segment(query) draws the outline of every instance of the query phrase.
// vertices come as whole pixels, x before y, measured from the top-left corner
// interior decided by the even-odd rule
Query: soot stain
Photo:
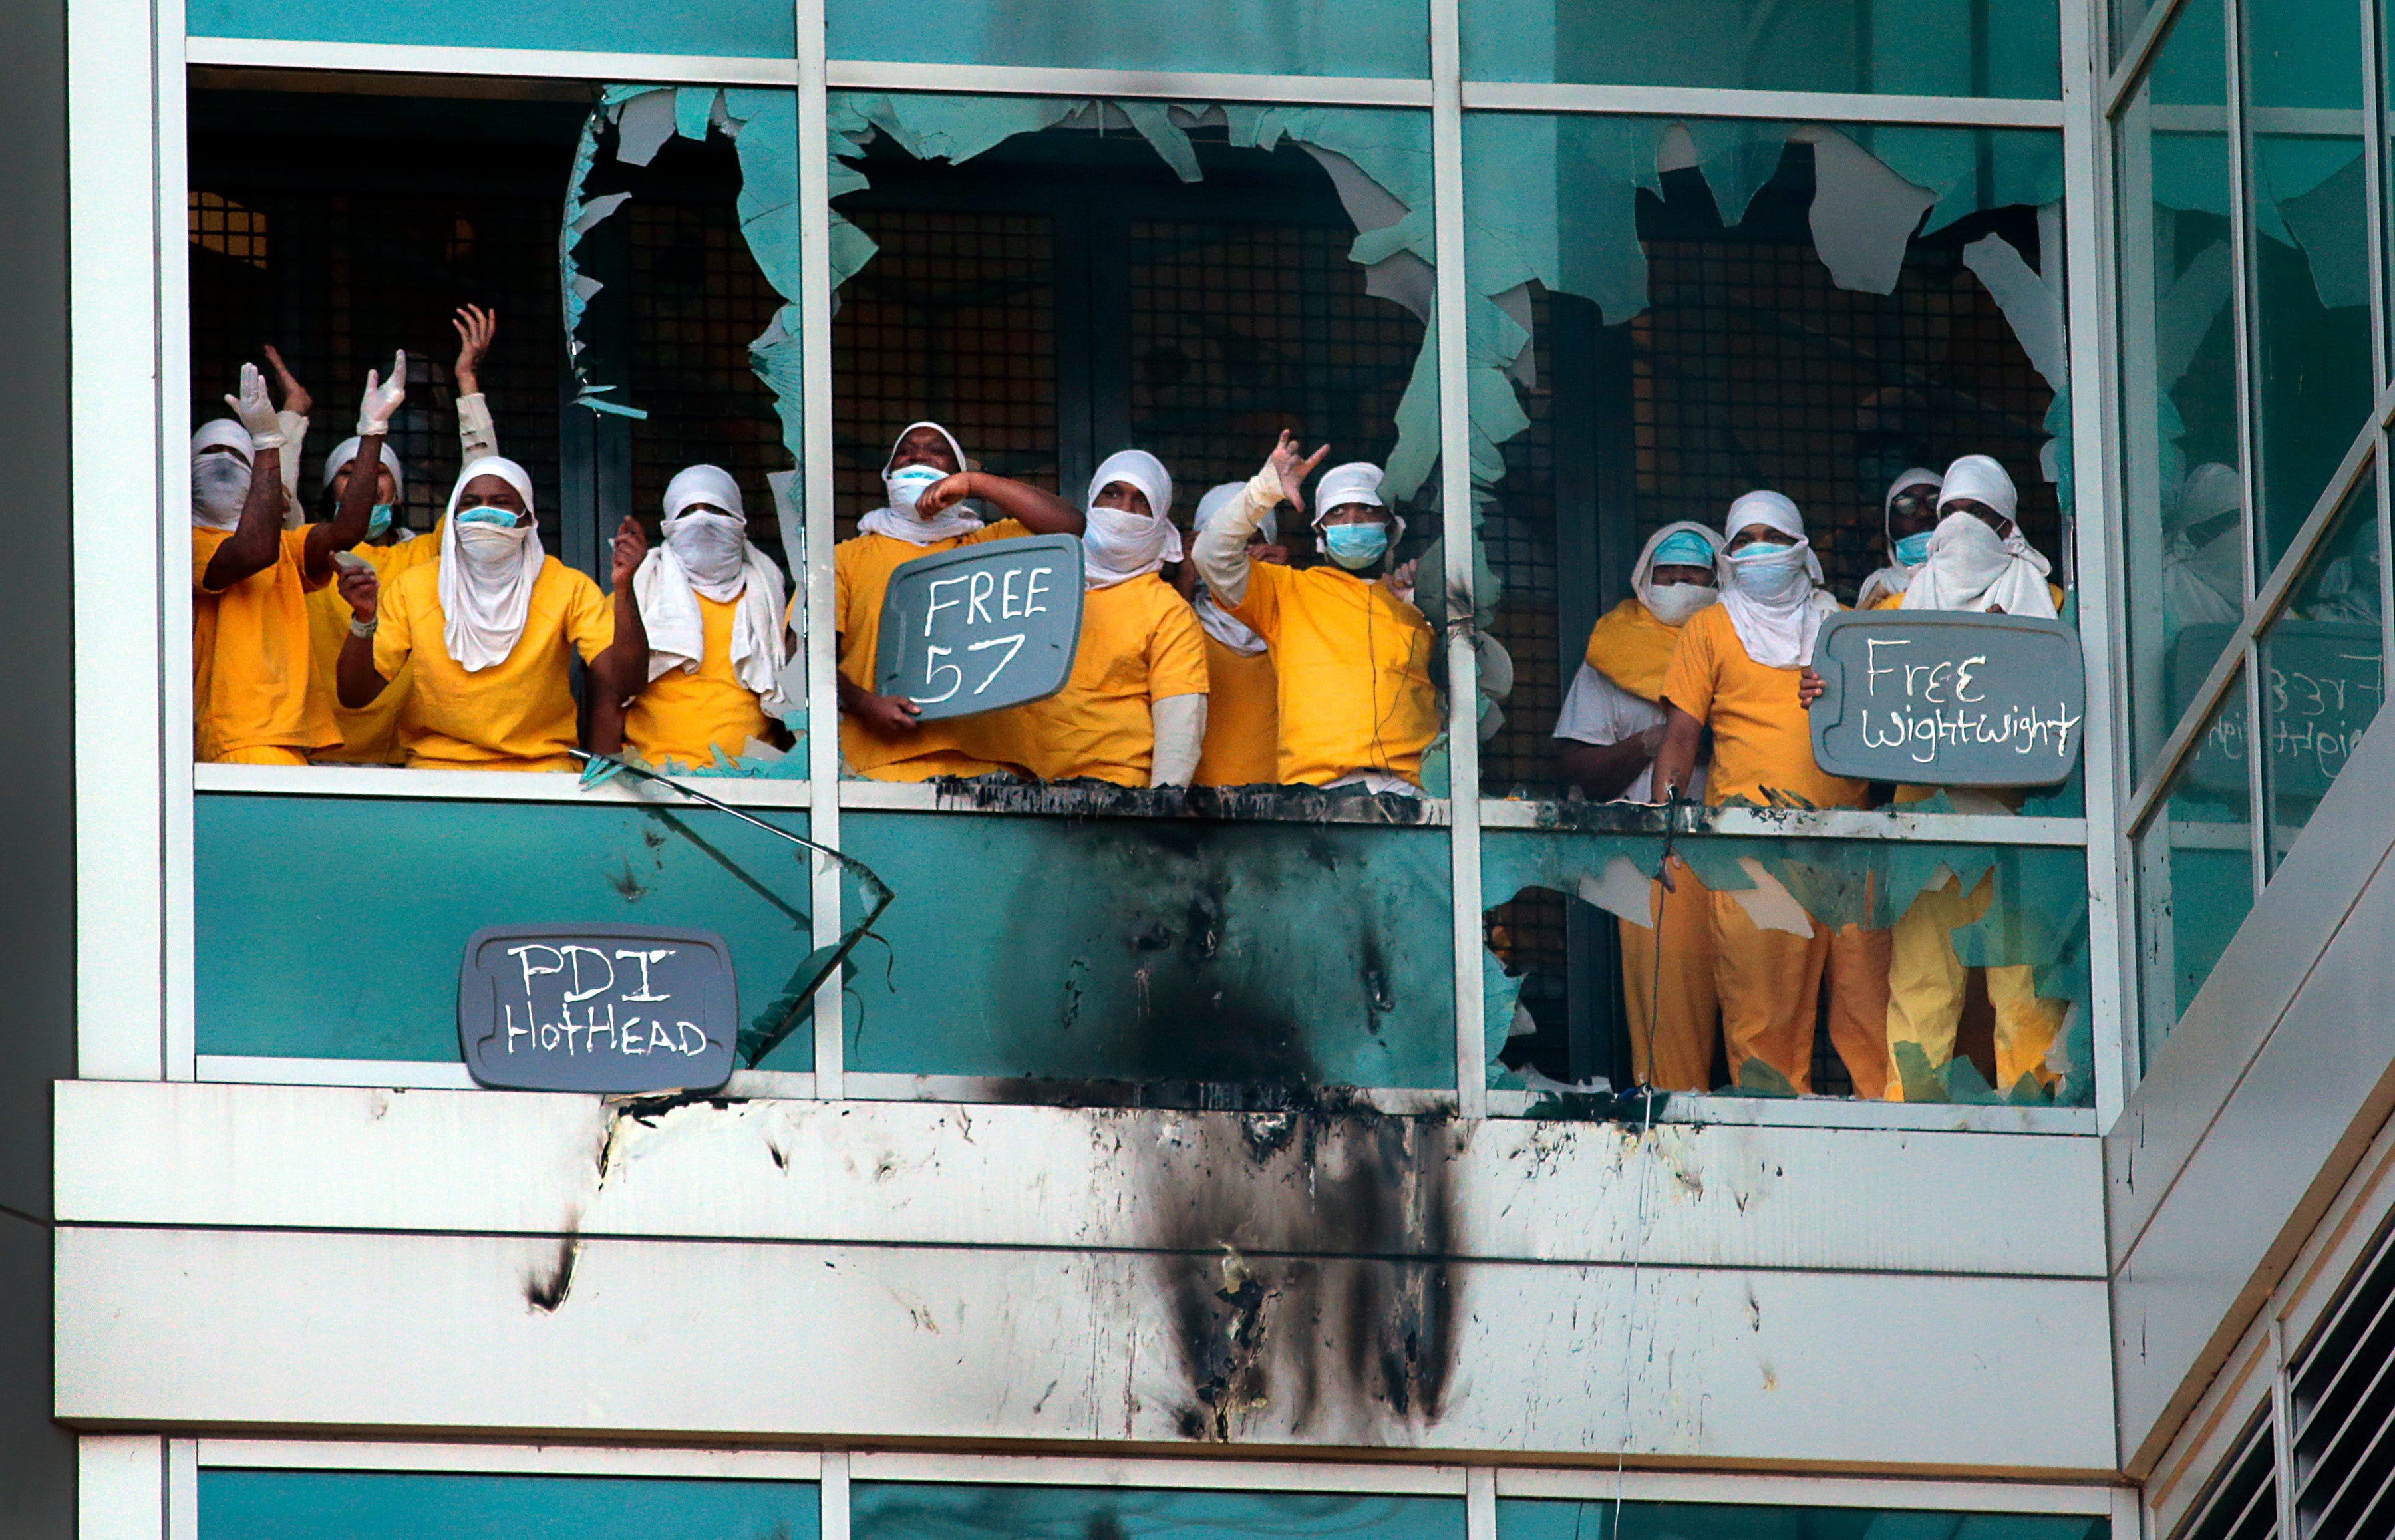
[[[606,881],[626,902],[638,902],[646,896],[648,889],[634,875],[629,862],[626,860],[620,873],[606,874]]]
[[[578,1234],[570,1233],[561,1238],[558,1255],[547,1271],[536,1270],[525,1276],[523,1293],[527,1304],[544,1313],[552,1314],[564,1304],[570,1294],[579,1249]]]

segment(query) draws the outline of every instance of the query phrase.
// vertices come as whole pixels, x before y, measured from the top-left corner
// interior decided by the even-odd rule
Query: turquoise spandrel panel
[[[470,5],[461,0],[392,0],[364,7],[327,0],[192,0],[187,10],[187,30],[192,36],[397,45],[525,48],[788,59],[795,49],[794,11],[786,0],[681,0],[671,5],[654,5],[636,0],[565,0],[540,6]]]
[[[1421,0],[1232,0],[1176,9],[1167,24],[1144,8],[1108,0],[1025,0],[993,6],[975,0],[850,0],[826,9],[827,46],[830,58],[888,61],[1304,75],[1424,78],[1428,72],[1428,7]]]
[[[207,795],[193,799],[196,1046],[200,1054],[443,1061],[457,1060],[456,980],[468,938],[482,926],[503,923],[605,922],[703,928],[721,934],[732,948],[745,1023],[766,1012],[813,948],[804,851],[707,808],[687,807]],[[812,1033],[803,1021],[760,1067],[798,1072],[812,1068]],[[803,835],[804,813],[761,810],[758,815]]]
[[[1498,1540],[2109,1540],[2111,1526],[2106,1519],[2083,1515],[1969,1513],[1757,1505],[1622,1503],[1608,1498],[1594,1500],[1502,1499],[1497,1505]]]
[[[857,1540],[1083,1540],[1104,1535],[1127,1540],[1294,1540],[1317,1536],[1340,1540],[1464,1540],[1464,1505],[1457,1498],[1285,1492],[1165,1491],[1121,1488],[858,1482],[852,1490],[852,1526]]]
[[[526,1476],[416,1472],[362,1472],[203,1468],[198,1477],[199,1540],[814,1540],[820,1526],[820,1496],[813,1482]]]

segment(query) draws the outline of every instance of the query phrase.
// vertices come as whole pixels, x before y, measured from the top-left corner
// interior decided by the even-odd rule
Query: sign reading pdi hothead
[[[729,947],[709,932],[613,924],[494,926],[476,932],[468,944],[459,980],[457,1019],[462,1056],[477,1084],[502,1088],[622,1094],[718,1088],[731,1074],[739,1027],[737,995]]]

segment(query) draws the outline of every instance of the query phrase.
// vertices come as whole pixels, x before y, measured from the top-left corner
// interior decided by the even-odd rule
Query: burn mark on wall
[[[536,1268],[526,1273],[523,1293],[528,1305],[543,1313],[554,1313],[566,1300],[570,1294],[580,1245],[578,1234],[571,1231],[560,1239],[558,1252],[551,1265],[546,1269]]]

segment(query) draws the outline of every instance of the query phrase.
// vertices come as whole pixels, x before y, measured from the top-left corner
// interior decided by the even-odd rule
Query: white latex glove
[[[390,421],[405,397],[406,359],[404,349],[395,352],[391,372],[386,380],[370,369],[355,430],[361,438],[387,433]]]
[[[242,367],[239,396],[228,395],[223,398],[250,435],[254,450],[282,447],[285,441],[279,417],[269,397],[263,375],[255,364],[245,362]]]

